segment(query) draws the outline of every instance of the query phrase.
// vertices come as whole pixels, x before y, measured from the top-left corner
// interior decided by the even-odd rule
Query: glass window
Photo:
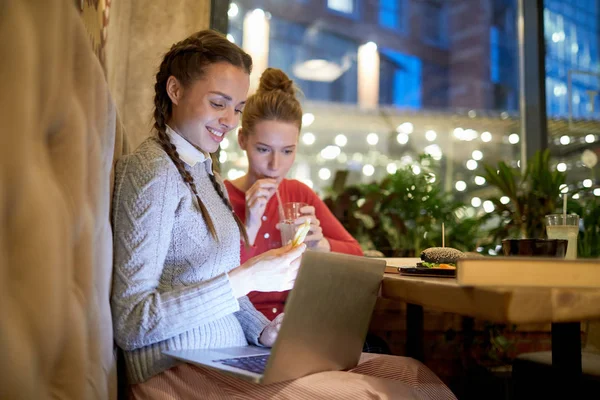
[[[356,0],[327,0],[327,6],[331,9],[340,12],[350,14],[354,13],[354,1]]]
[[[366,14],[359,20],[352,19],[340,26],[338,16],[314,7],[310,2],[295,2],[292,14],[286,7],[275,7],[262,9],[263,22],[268,28],[268,48],[261,55],[253,54],[256,65],[272,66],[284,70],[302,89],[304,110],[315,118],[312,123],[303,125],[297,161],[289,176],[308,181],[317,192],[322,193],[332,184],[336,170],[349,170],[347,184],[382,180],[390,171],[415,164],[421,154],[431,153],[437,160],[438,183],[454,196],[471,204],[471,198],[484,196],[486,185],[480,178],[484,173],[483,164],[506,160],[516,167],[520,152],[519,127],[517,38],[512,19],[516,19],[516,2],[511,0],[488,0],[473,8],[471,0],[450,1],[384,0],[328,1],[326,6],[335,11],[351,13],[358,8],[378,11]],[[253,48],[243,40],[251,40],[256,30],[247,25],[247,17],[267,3],[257,0],[236,0],[231,3],[238,12],[230,14],[230,33],[236,42],[248,49]],[[232,139],[222,169],[233,176],[240,171],[238,159],[243,156]],[[325,148],[336,145],[335,137],[343,134],[348,141],[339,147],[339,157],[330,158]],[[492,18],[473,21],[472,14],[489,9],[493,11]],[[456,189],[455,181],[464,181],[467,187]],[[328,168],[332,174],[318,174],[321,168]],[[479,205],[472,212],[484,212]],[[403,24],[407,32],[397,30]],[[410,19],[405,12],[412,10]],[[501,2],[503,7],[491,6]]]
[[[406,20],[404,10],[404,0],[380,0],[379,5],[379,24],[384,27],[397,30],[401,30],[404,26]]]
[[[496,84],[500,82],[500,55],[499,30],[495,25],[490,28],[490,77],[492,82]]]
[[[444,2],[436,0],[425,0],[421,2],[421,12],[422,16],[420,25],[423,38],[428,42],[440,46],[446,46],[448,37],[447,36],[446,29],[447,25],[445,16],[448,4]]]
[[[594,160],[600,152],[600,0],[588,0],[580,2],[570,2],[559,0],[545,0],[544,21],[546,45],[546,94],[549,144],[553,157],[553,167],[567,173],[567,187],[563,190],[575,197],[590,197],[600,196],[599,166]]]

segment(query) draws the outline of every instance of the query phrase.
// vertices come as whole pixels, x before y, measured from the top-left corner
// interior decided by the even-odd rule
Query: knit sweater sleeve
[[[233,293],[228,277],[225,273],[197,284],[166,291],[159,286],[173,231],[176,210],[179,202],[176,183],[177,171],[168,164],[168,159],[149,160],[135,153],[123,159],[117,164],[113,204],[114,258],[113,290],[111,299],[116,342],[124,350],[133,350],[168,339],[194,328],[238,311],[239,304]]]
[[[247,296],[244,296],[238,299],[240,306],[240,311],[235,314],[241,325],[245,334],[246,340],[251,344],[256,345],[260,345],[259,340],[261,334],[265,327],[269,324],[269,320],[260,312],[256,309]]]

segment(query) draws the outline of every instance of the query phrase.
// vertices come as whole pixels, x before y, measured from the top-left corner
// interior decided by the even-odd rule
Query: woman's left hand
[[[310,218],[310,230],[304,241],[309,249],[327,252],[332,251],[329,241],[324,236],[320,223],[315,214],[315,207],[306,205],[300,209],[302,216],[295,220],[295,225],[300,225]]]
[[[281,313],[263,329],[259,339],[259,343],[267,347],[272,347],[276,340],[281,326],[282,320],[283,322],[284,313]]]

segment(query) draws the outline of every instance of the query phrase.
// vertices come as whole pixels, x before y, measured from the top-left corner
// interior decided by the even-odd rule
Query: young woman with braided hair
[[[154,124],[156,136],[146,140],[131,154],[120,159],[116,165],[112,217],[114,236],[114,270],[111,300],[116,343],[124,350],[131,395],[133,399],[278,398],[328,398],[332,388],[344,398],[367,398],[370,393],[395,391],[416,396],[423,391],[395,380],[387,382],[377,378],[337,372],[317,374],[291,382],[260,386],[207,369],[180,363],[162,353],[166,350],[230,347],[249,344],[271,346],[276,339],[281,319],[270,321],[257,311],[245,295],[252,291],[284,291],[292,288],[305,246],[286,246],[263,253],[240,264],[240,239],[246,237],[244,226],[233,212],[220,178],[213,170],[210,154],[216,151],[225,134],[236,127],[248,94],[251,58],[221,35],[211,31],[201,31],[174,45],[164,57],[156,77]],[[372,374],[384,373],[386,366],[379,362],[371,365],[367,362],[357,366]],[[429,382],[437,379],[432,373]]]

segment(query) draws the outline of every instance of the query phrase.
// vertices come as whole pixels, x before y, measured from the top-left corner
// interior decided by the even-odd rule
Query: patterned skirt
[[[424,399],[433,400],[456,399],[452,392],[440,380],[433,372],[420,362],[411,358],[385,355],[363,353],[358,366],[346,372],[340,371],[318,373],[294,380],[266,385],[260,385],[240,379],[206,368],[197,367],[189,364],[181,364],[153,377],[146,382],[132,386],[130,390],[132,399],[141,400],[218,399],[287,399],[291,400],[322,399],[342,400],[353,399]]]

